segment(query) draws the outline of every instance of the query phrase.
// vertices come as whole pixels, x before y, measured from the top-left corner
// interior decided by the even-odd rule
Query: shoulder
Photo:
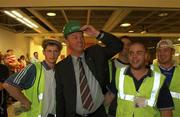
[[[0,69],[7,69],[8,71],[8,67],[6,65],[2,64],[0,64]]]
[[[99,51],[99,49],[101,49],[103,47],[97,44],[93,45],[85,49],[85,52],[91,52],[92,51],[92,52],[97,52],[97,50]],[[96,50],[96,51],[95,51]]]
[[[68,56],[62,60],[58,62],[55,66],[56,68],[62,66],[69,64],[71,61],[72,63],[72,57],[70,55]]]

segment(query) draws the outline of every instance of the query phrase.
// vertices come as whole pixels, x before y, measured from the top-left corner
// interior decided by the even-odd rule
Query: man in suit
[[[56,88],[56,111],[57,117],[105,117],[107,116],[104,108],[103,103],[105,91],[105,87],[109,80],[108,64],[108,60],[122,49],[122,42],[116,37],[108,33],[101,31],[96,30],[93,26],[87,25],[80,27],[80,22],[76,21],[70,21],[64,26],[63,31],[66,43],[71,52],[69,56],[68,56],[63,60],[58,63],[55,68]],[[97,37],[95,38],[100,41],[106,46],[93,45],[85,49],[85,43],[84,39],[83,32],[91,36]],[[89,95],[84,98],[87,93]],[[87,101],[90,106],[87,106]],[[84,80],[81,79],[83,75]],[[84,89],[82,92],[82,87]],[[84,88],[82,84],[85,86]]]

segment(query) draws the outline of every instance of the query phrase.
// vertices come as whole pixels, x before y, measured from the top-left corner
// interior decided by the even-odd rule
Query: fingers
[[[98,36],[100,32],[93,27],[94,26],[89,25],[85,25],[83,26],[82,26],[80,30],[88,34],[88,35],[97,37]]]
[[[32,102],[28,101],[24,103],[21,103],[22,107],[26,110],[27,110],[27,111],[31,109],[31,103]]]
[[[87,30],[89,26],[90,25],[85,25],[81,27],[80,30],[83,31]]]

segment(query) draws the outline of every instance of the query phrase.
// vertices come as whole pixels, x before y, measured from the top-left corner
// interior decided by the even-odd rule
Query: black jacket
[[[6,103],[7,99],[7,93],[5,89],[1,90],[0,91],[0,117],[7,117],[7,107]],[[8,67],[2,64],[0,64],[0,82],[2,83],[7,79],[9,75],[9,71]]]
[[[76,83],[74,69],[71,56],[68,56],[63,60],[58,63],[55,68],[56,88],[56,113],[57,117],[74,117],[76,112],[76,91],[77,91],[76,87]],[[102,32],[100,33],[104,35],[100,40],[105,44],[105,47],[100,46],[98,45],[94,45],[88,48],[84,51],[86,63],[100,85],[102,89],[106,89],[105,87],[109,80],[108,60],[109,59],[121,50],[122,50],[122,42],[116,37],[108,33]],[[105,93],[105,90],[103,90],[103,93]]]

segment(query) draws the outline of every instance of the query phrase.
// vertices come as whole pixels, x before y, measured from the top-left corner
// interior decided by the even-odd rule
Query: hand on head
[[[84,32],[90,36],[94,36],[97,37],[99,35],[100,31],[96,30],[93,26],[89,25],[86,25],[82,26],[80,30]]]

